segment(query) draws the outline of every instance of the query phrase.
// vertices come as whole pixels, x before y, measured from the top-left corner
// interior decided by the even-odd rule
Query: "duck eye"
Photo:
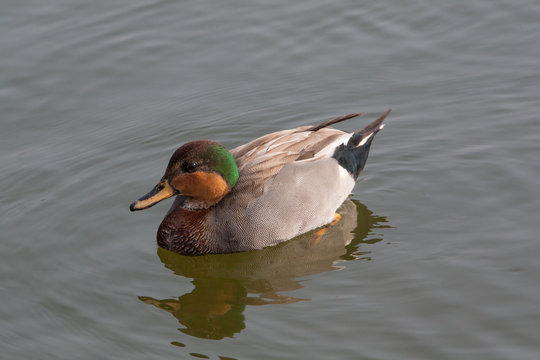
[[[193,162],[184,162],[181,167],[183,172],[192,172],[197,168],[198,164]]]

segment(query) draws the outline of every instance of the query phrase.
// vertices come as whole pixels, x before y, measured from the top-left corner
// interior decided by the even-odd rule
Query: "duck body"
[[[176,199],[158,229],[157,240],[159,246],[184,255],[200,255],[212,253],[226,253],[255,250],[274,245],[329,223],[333,220],[337,209],[350,194],[361,171],[365,165],[374,136],[383,127],[382,123],[388,112],[358,132],[347,133],[328,126],[361,114],[351,114],[314,126],[307,126],[271,133],[228,151],[218,143],[207,141],[196,141],[183,145],[172,156],[164,176],[155,188],[130,206],[131,211],[145,209],[166,198],[176,195]]]

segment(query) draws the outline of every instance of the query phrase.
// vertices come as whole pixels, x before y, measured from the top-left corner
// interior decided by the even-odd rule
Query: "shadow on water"
[[[288,304],[311,299],[293,297],[281,293],[294,291],[303,287],[298,278],[343,268],[342,262],[361,259],[370,260],[369,251],[361,251],[361,245],[379,242],[383,238],[368,237],[375,228],[388,227],[386,217],[374,215],[366,206],[355,200],[347,200],[338,211],[342,216],[341,220],[334,226],[322,231],[313,231],[281,244],[257,251],[231,254],[199,256],[195,257],[184,256],[159,248],[158,255],[165,266],[177,275],[192,278],[193,290],[176,298],[158,299],[147,296],[139,296],[140,300],[170,313],[185,327],[181,331],[186,334],[201,338],[217,340],[233,336],[245,328],[244,308],[248,305]]]

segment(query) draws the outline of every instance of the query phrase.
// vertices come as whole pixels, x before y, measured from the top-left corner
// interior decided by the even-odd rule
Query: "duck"
[[[168,198],[176,197],[157,230],[157,244],[162,248],[184,255],[221,254],[256,250],[275,245],[316,229],[334,225],[341,218],[336,211],[349,196],[366,163],[374,136],[384,127],[383,122],[391,110],[389,110],[360,130],[350,133],[330,127],[338,123],[356,117],[364,113],[354,113],[332,119],[313,126],[309,125],[271,133],[229,150],[218,142],[207,140],[192,141],[180,146],[172,155],[163,176],[153,189],[130,205],[131,212],[147,209]]]

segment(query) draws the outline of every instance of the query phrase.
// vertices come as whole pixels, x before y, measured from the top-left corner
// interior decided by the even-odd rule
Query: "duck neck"
[[[157,241],[159,246],[177,253],[184,255],[201,255],[216,252],[211,239],[212,234],[208,231],[206,224],[206,217],[212,208],[200,209],[190,209],[179,206],[168,213],[160,225],[157,234]]]

